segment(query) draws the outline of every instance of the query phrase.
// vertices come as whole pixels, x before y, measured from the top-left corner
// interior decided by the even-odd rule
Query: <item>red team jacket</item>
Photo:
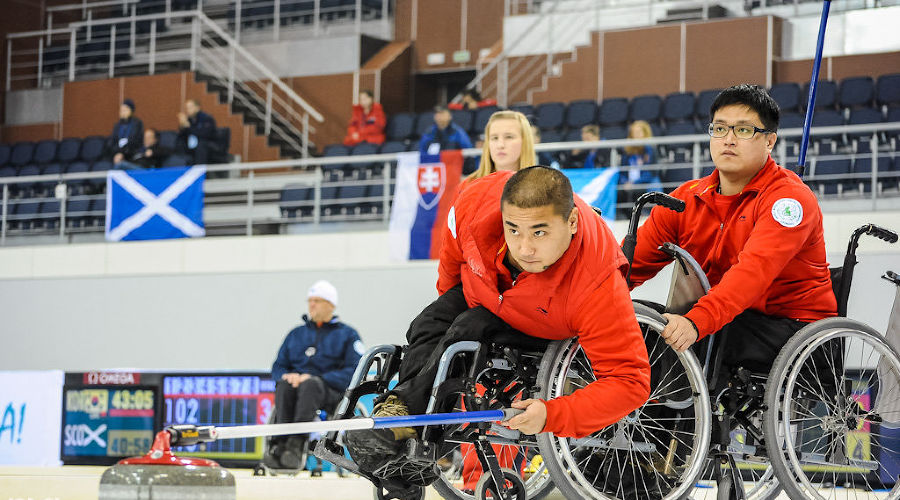
[[[503,262],[507,250],[504,239],[500,202],[503,187],[513,172],[499,172],[468,184],[460,194],[448,217],[441,249],[437,289],[442,294],[461,282],[469,307],[484,306],[514,328],[529,335],[549,339],[563,339],[576,336],[591,362],[596,381],[570,395],[546,401],[547,420],[544,430],[566,437],[582,437],[617,421],[644,403],[649,395],[650,370],[645,345],[634,315],[630,296],[622,272],[627,263],[609,228],[591,208],[576,196],[576,206],[579,212],[577,231],[567,250],[557,262],[541,273],[522,272],[514,284]]]
[[[686,250],[696,259],[708,276],[712,288],[685,316],[694,322],[701,338],[716,332],[747,308],[769,315],[809,322],[836,315],[836,304],[826,258],[821,211],[814,195],[795,173],[778,166],[770,156],[765,165],[731,204],[717,205],[719,176],[717,170],[703,179],[688,181],[670,194],[686,202],[684,213],[678,213],[656,206],[647,221],[639,228],[631,278],[635,287],[654,275],[671,260],[657,248],[665,242],[672,242]]]
[[[365,114],[361,105],[354,105],[346,136],[343,143],[348,146],[352,146],[362,142],[368,142],[374,144],[382,144],[385,140],[384,130],[386,123],[386,119],[382,107],[380,103],[373,103],[370,112]],[[353,135],[353,131],[359,134],[358,139],[354,140]]]

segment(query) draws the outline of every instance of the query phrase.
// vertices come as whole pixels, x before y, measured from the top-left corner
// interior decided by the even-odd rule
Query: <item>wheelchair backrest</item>
[[[681,315],[687,313],[698,300],[709,291],[710,286],[707,277],[697,261],[685,250],[671,243],[665,243],[659,249],[672,257],[675,263],[675,267],[673,271],[666,306],[668,312]]]

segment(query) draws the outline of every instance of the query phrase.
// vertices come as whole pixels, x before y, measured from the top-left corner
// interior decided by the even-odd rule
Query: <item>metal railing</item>
[[[208,179],[205,186],[205,222],[210,234],[244,234],[248,236],[264,232],[286,232],[291,226],[330,228],[329,223],[369,221],[385,228],[390,218],[392,188],[398,154],[368,155],[212,165],[207,167],[209,173],[226,172],[232,177],[224,179]],[[0,246],[13,236],[56,235],[63,243],[79,233],[103,231],[105,220],[105,195],[101,192],[106,180],[106,171],[73,174],[25,176],[0,178]],[[888,156],[897,156],[900,144],[882,142],[881,134],[900,132],[900,123],[813,128],[813,137],[828,137],[846,134],[869,134],[871,151],[866,153],[846,151],[826,156],[830,159],[870,159],[871,171],[823,175],[816,172],[817,155],[813,152],[804,180],[812,186],[822,200],[853,200],[857,209],[875,210],[888,203],[900,209],[900,170],[885,170],[879,167],[890,163]],[[638,167],[658,174],[661,182],[634,184],[625,188],[637,193],[650,189],[672,190],[683,181],[669,181],[676,172],[681,179],[687,169],[693,179],[708,174],[714,166],[704,148],[710,143],[708,134],[649,138],[537,144],[537,153],[597,149],[605,152],[612,165],[619,165],[624,147],[652,145],[661,151],[659,162]],[[802,128],[780,130],[774,156],[780,165],[791,167],[797,162],[796,153],[787,150],[786,144],[802,136]],[[825,193],[824,185],[859,185],[852,192]],[[41,185],[49,197],[14,196]],[[291,199],[287,191],[307,189],[302,199]],[[482,150],[469,149],[462,151],[465,157],[479,156]],[[353,197],[342,196],[340,191],[359,187]],[[622,210],[630,208],[631,204],[627,199],[616,206]],[[281,169],[292,168],[290,173],[271,173],[275,169]],[[54,210],[48,211],[34,204],[45,204]],[[23,215],[21,206],[29,207]]]
[[[242,46],[225,30],[200,11],[193,11],[138,15],[132,3],[131,16],[71,23],[68,28],[9,34],[7,38],[7,60],[6,89],[11,90],[19,82],[35,81],[38,87],[50,86],[59,81],[72,81],[80,77],[113,77],[123,74],[155,74],[160,67],[196,71],[201,77],[211,81],[226,93],[228,103],[255,116],[266,135],[291,148],[294,154],[307,158],[310,148],[309,136],[315,130],[309,121],[324,122],[324,117],[273,72]],[[49,35],[65,37],[68,41],[66,46],[45,47],[44,41]]]

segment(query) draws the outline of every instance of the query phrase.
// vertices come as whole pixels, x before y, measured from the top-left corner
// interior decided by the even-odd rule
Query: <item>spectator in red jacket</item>
[[[731,368],[741,366],[752,371],[767,372],[781,348],[795,332],[810,322],[836,315],[836,304],[826,257],[821,210],[813,193],[795,173],[776,164],[770,155],[775,145],[779,116],[778,106],[763,88],[753,85],[738,85],[722,91],[711,106],[709,131],[711,156],[716,168],[709,176],[683,184],[671,194],[686,202],[686,210],[679,214],[656,206],[638,233],[631,279],[635,287],[653,276],[671,260],[659,247],[663,242],[672,242],[687,250],[698,262],[708,276],[712,288],[685,315],[667,314],[668,323],[662,335],[675,350],[683,351],[703,337],[725,330],[721,378],[713,383],[720,388],[729,379]]]
[[[549,167],[536,166],[514,172],[502,171],[471,182],[459,195],[444,227],[437,288],[441,295],[412,322],[406,336],[410,346],[401,362],[398,386],[380,398],[373,416],[420,414],[425,411],[441,355],[447,346],[461,340],[481,340],[502,333],[527,335],[548,339],[561,339],[577,336],[590,361],[597,380],[571,394],[545,401],[532,398],[512,405],[525,411],[506,422],[509,427],[527,434],[552,432],[560,436],[583,437],[612,424],[643,404],[649,394],[650,372],[646,349],[634,315],[623,272],[627,263],[609,228],[594,210],[575,195],[565,174]],[[347,432],[345,439],[350,453],[361,469],[372,472],[394,458],[407,439],[417,435],[412,427]]]
[[[352,146],[364,142],[381,145],[385,140],[384,130],[386,121],[382,106],[374,101],[372,90],[363,90],[359,95],[359,104],[353,106],[352,116],[348,125],[347,133],[343,143],[347,146]]]

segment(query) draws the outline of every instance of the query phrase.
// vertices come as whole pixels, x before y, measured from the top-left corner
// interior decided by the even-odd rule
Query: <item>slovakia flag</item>
[[[442,229],[457,192],[462,174],[463,157],[459,150],[443,152],[439,155],[427,155],[414,152],[399,154],[395,191],[389,227],[390,245],[390,255],[393,260],[438,259],[441,241]]]

